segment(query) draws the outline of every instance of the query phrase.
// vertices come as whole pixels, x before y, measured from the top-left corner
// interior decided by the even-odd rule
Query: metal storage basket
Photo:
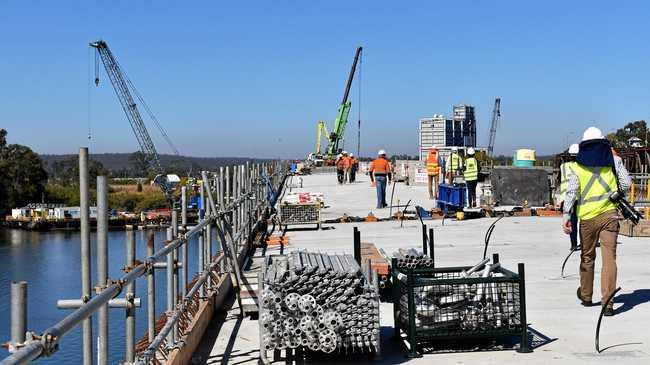
[[[392,270],[394,305],[395,335],[399,337],[402,330],[409,345],[409,356],[414,357],[420,356],[417,349],[419,344],[430,343],[436,340],[443,340],[467,338],[494,338],[509,335],[520,336],[520,351],[529,352],[526,320],[524,264],[519,264],[518,274],[499,267],[492,277],[462,277],[461,272],[470,267],[457,267],[410,269],[399,269],[394,259]],[[498,256],[494,255],[494,261],[498,263]]]
[[[284,203],[280,205],[280,223],[285,226],[291,225],[316,224],[319,228],[320,224],[320,203],[306,203],[290,204]]]

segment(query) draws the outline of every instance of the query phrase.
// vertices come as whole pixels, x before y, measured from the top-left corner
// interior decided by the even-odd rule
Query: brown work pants
[[[590,219],[580,221],[580,240],[582,246],[580,268],[580,286],[582,299],[588,301],[592,299],[593,292],[594,270],[596,254],[596,244],[600,238],[602,260],[601,281],[601,286],[602,304],[613,293],[616,287],[617,276],[616,253],[617,236],[619,231],[619,224],[616,210],[610,210]]]
[[[428,175],[428,190],[430,198],[431,199],[437,199],[438,191],[439,178],[439,174],[435,174],[437,175]]]

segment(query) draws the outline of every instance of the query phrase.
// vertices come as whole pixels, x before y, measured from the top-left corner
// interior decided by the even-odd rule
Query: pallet
[[[362,262],[367,262],[367,260],[371,260],[371,268],[376,271],[378,275],[389,275],[389,263],[387,259],[382,255],[374,244],[375,243],[363,242],[361,244],[361,258]]]

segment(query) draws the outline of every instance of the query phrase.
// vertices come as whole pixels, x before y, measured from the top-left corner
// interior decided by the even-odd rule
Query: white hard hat
[[[604,138],[601,130],[597,128],[592,126],[592,127],[587,128],[583,134],[583,136],[582,141],[598,139],[602,139]]]
[[[572,144],[571,144],[568,150],[568,153],[573,155],[577,155],[579,151],[579,144],[574,144],[576,143]]]
[[[467,154],[470,155],[474,155],[475,153],[475,152],[474,148],[470,147],[467,150]]]
[[[344,155],[348,154],[348,152],[344,150],[343,152],[342,150],[342,154]]]
[[[351,153],[348,155],[351,157],[355,156]]]
[[[451,148],[452,151],[457,152],[458,151],[458,147],[454,146]]]
[[[381,148],[378,152],[378,155],[386,155],[386,151],[382,149]]]

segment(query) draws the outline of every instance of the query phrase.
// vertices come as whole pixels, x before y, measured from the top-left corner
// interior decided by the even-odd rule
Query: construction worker
[[[387,184],[390,184],[392,177],[392,171],[390,163],[386,157],[386,153],[383,149],[378,151],[378,158],[373,161],[370,166],[369,173],[372,182],[376,184],[377,198],[377,207],[378,209],[387,207],[386,199],[386,188]]]
[[[457,175],[458,171],[462,169],[463,162],[461,157],[458,153],[458,147],[454,146],[451,150],[451,154],[447,160],[445,165],[446,177],[448,183],[451,184],[453,183],[453,177]]]
[[[615,290],[617,278],[616,249],[620,218],[617,213],[617,205],[608,198],[617,191],[623,194],[631,185],[630,177],[621,160],[614,160],[609,142],[604,138],[602,132],[597,127],[590,127],[584,132],[582,141],[579,146],[574,172],[569,178],[563,210],[564,214],[563,229],[568,235],[576,228],[572,225],[570,215],[575,204],[577,208],[577,214],[580,224],[581,257],[580,268],[580,286],[577,291],[577,296],[583,306],[592,306],[592,301],[596,242],[600,239],[602,259],[601,282],[602,306]],[[609,316],[614,315],[613,304],[609,303],[607,307],[603,308],[604,315]]]
[[[345,158],[344,160],[344,156],[342,153],[337,156],[335,163],[337,171],[337,179],[339,184],[343,184],[344,180],[345,167],[346,163]]]
[[[433,147],[429,149],[427,157],[427,165],[428,185],[428,189],[429,195],[432,200],[438,198],[438,190],[440,170],[440,157],[438,153],[438,148]]]
[[[350,181],[350,175],[352,159],[347,151],[343,151],[344,167],[344,178],[343,182],[345,183],[349,183]]]
[[[353,183],[356,179],[356,173],[358,169],[358,160],[351,152],[350,155],[350,181],[348,182]]]
[[[468,199],[469,207],[472,208],[476,206],[476,190],[478,179],[478,163],[475,157],[475,152],[474,148],[470,147],[467,151],[468,158],[465,160],[464,177],[466,183],[466,187],[468,191]]]
[[[569,179],[571,175],[575,175],[575,162],[579,149],[579,144],[571,144],[568,150],[569,155],[566,161],[560,165],[560,196],[559,200],[561,209],[563,208],[564,203],[568,186]],[[572,227],[576,227],[576,229],[572,229],[570,236],[570,250],[577,250],[578,246],[578,223],[576,206],[575,205],[571,212],[571,223]]]

